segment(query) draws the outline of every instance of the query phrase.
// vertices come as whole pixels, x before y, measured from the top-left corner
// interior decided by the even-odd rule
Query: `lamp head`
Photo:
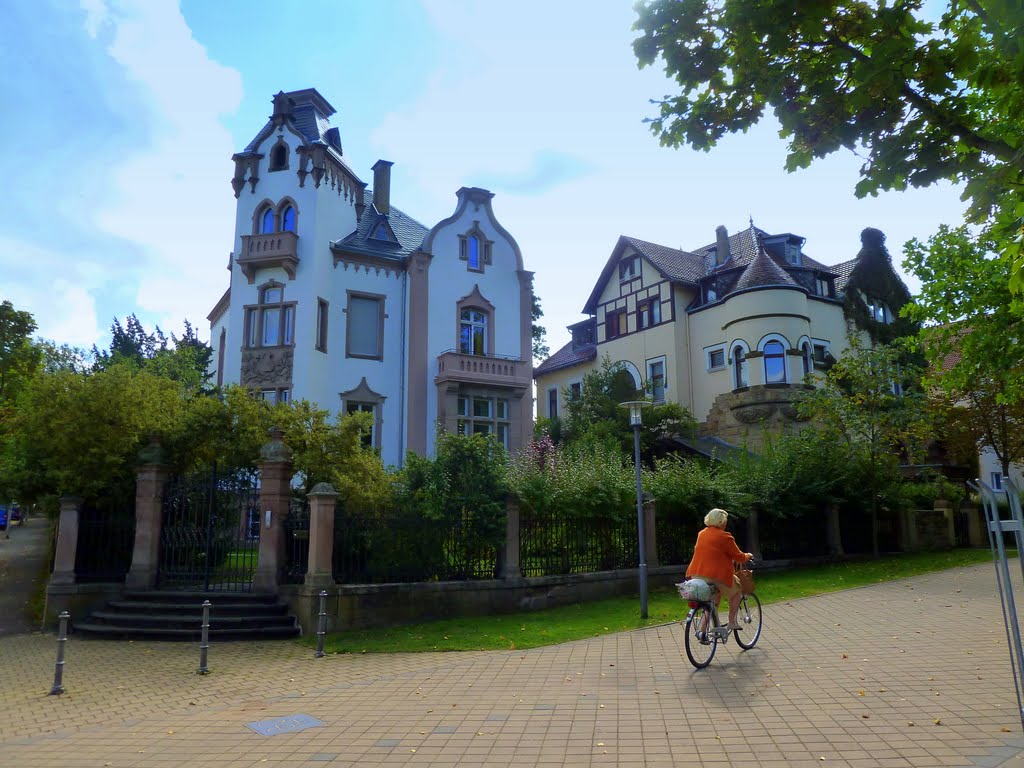
[[[642,408],[650,404],[647,400],[634,400],[620,403],[621,407],[628,408],[629,412],[630,425],[635,427],[640,426],[642,422],[641,413]]]

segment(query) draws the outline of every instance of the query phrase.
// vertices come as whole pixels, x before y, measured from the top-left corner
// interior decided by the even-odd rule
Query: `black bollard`
[[[201,632],[200,655],[200,663],[196,674],[205,675],[209,672],[207,664],[208,660],[208,642],[209,620],[211,604],[209,600],[205,600],[202,605],[202,619]]]
[[[326,602],[327,592],[323,590],[319,593],[320,600],[319,605],[319,618],[317,636],[317,645],[315,658],[321,658],[325,656],[324,650],[324,639],[326,628]]]
[[[69,612],[65,610],[59,614],[58,647],[55,669],[55,673],[53,685],[49,695],[59,695],[65,692],[62,681],[63,675],[65,646],[67,638],[67,625],[70,618]]]

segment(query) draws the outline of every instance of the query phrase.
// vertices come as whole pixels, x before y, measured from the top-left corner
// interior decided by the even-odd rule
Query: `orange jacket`
[[[705,576],[729,584],[733,584],[733,562],[744,563],[749,560],[748,556],[739,549],[732,535],[723,529],[707,526],[698,535],[692,559],[686,571],[687,576]]]

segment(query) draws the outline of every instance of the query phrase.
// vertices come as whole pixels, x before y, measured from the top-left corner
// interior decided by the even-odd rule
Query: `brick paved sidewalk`
[[[992,566],[986,565],[765,607],[765,632],[757,648],[744,654],[730,641],[705,671],[694,672],[683,655],[681,626],[669,625],[529,651],[434,654],[334,656],[315,661],[309,649],[291,642],[211,645],[209,677],[193,675],[199,656],[193,645],[69,640],[64,697],[45,697],[52,681],[54,638],[40,635],[0,638],[0,696],[7,720],[0,719],[0,766],[139,766],[509,766],[697,766],[782,768],[808,766],[1024,766],[1017,754],[1024,747]],[[325,723],[299,733],[263,737],[246,727],[246,723],[302,713]]]

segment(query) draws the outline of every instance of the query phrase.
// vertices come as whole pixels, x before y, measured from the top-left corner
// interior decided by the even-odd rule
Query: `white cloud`
[[[47,250],[23,241],[0,237],[0,253],[18,254],[18,260],[7,266],[5,293],[17,308],[31,313],[39,326],[35,335],[62,343],[89,348],[103,335],[104,330],[98,322],[96,304],[93,294],[100,289],[107,277],[95,263],[70,258],[68,253]],[[29,273],[47,276],[45,288],[40,290],[30,278]]]
[[[128,80],[136,84],[146,111],[137,118],[152,127],[147,146],[115,160],[111,173],[117,192],[115,199],[102,202],[95,222],[102,230],[137,247],[143,258],[124,275],[138,287],[135,298],[141,315],[169,330],[177,329],[186,317],[203,329],[206,315],[227,285],[224,267],[233,235],[234,203],[227,182],[234,140],[218,118],[237,109],[243,95],[239,72],[212,61],[203,47],[195,41],[175,1],[121,0],[107,5],[101,0],[90,0],[85,24],[91,35],[102,28],[109,56],[121,66]]]
[[[860,160],[843,152],[794,175],[784,173],[785,148],[770,117],[744,135],[728,136],[709,153],[663,148],[642,121],[657,109],[648,100],[675,91],[658,67],[639,71],[632,48],[634,12],[626,5],[522,0],[514,4],[477,3],[470,0],[424,0],[439,40],[438,64],[423,91],[411,103],[394,105],[370,137],[381,156],[391,158],[412,189],[394,188],[398,205],[411,198],[409,212],[431,223],[451,212],[455,190],[464,185],[487,186],[496,193],[495,213],[522,246],[527,269],[533,270],[552,350],[569,340],[564,325],[575,322],[620,233],[683,249],[696,248],[713,241],[716,224],[724,224],[733,232],[748,225],[748,216],[767,231],[790,231],[807,237],[807,253],[828,264],[852,258],[860,248],[859,231],[868,226],[883,229],[898,269],[902,243],[910,236],[927,236],[943,220],[957,220],[963,207],[948,186],[857,201],[853,196]],[[566,174],[537,162],[542,156],[580,158],[587,175]]]

